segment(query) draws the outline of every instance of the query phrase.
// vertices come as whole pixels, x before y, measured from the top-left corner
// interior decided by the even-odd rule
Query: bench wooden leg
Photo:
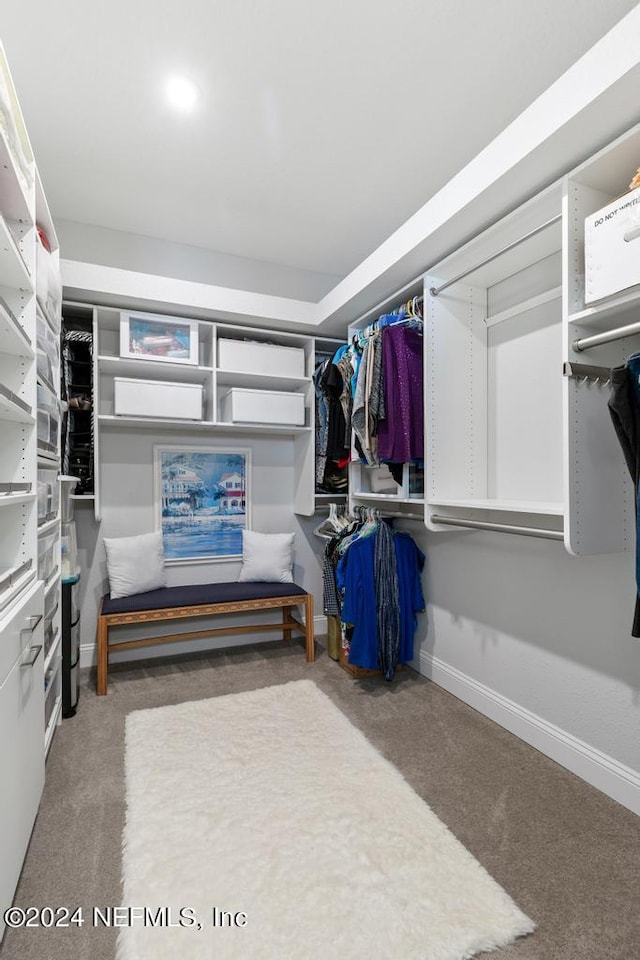
[[[293,626],[295,622],[292,614],[291,607],[285,606],[283,609],[283,640],[291,642]]]
[[[99,614],[98,618],[97,637],[97,675],[96,692],[98,696],[103,696],[107,694],[108,674],[108,625],[105,617]]]
[[[314,603],[312,594],[308,593],[305,604],[305,628],[306,626],[305,637],[306,659],[309,663],[315,660],[314,627]]]

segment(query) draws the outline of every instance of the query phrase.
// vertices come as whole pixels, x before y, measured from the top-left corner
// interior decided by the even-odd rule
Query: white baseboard
[[[245,637],[232,637],[212,640],[210,644],[199,642],[181,642],[177,645],[159,645],[155,647],[149,647],[139,651],[125,651],[119,655],[119,659],[124,660],[142,659],[146,657],[167,656],[174,654],[211,649],[229,648],[256,642],[262,642],[266,639],[263,633]],[[80,644],[80,668],[96,666],[96,643]],[[318,635],[326,635],[326,617],[318,614],[314,619],[314,632]],[[304,623],[304,610],[301,617]]]
[[[635,813],[640,815],[640,774],[590,745],[425,651],[421,651],[416,664],[420,673],[497,723],[518,737]]]

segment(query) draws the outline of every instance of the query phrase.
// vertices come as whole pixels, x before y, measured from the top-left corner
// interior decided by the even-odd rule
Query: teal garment
[[[378,617],[374,566],[376,535],[359,538],[354,542],[339,562],[336,571],[336,582],[340,593],[343,597],[341,616],[344,623],[354,624],[348,662],[369,669],[379,670]],[[425,606],[421,583],[421,574],[426,558],[409,534],[394,532],[399,597],[400,628],[398,663],[407,663],[413,659],[413,644],[418,612],[424,610]]]

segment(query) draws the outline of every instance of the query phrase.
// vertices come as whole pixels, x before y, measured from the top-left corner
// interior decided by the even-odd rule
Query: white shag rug
[[[249,692],[130,713],[126,730],[126,822],[123,845],[123,905],[137,909],[126,915],[118,937],[117,960],[432,960],[460,960],[506,945],[535,927],[393,767],[311,681],[305,680]]]

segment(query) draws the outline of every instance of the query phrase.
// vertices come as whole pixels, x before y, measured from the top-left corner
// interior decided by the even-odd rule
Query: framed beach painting
[[[190,319],[131,312],[120,312],[120,356],[124,358],[146,359],[154,361],[198,365],[198,322]]]
[[[189,562],[239,559],[242,555],[242,530],[250,528],[250,495],[251,453],[250,449],[186,446],[154,446],[154,497],[156,529],[162,530],[165,562]]]

